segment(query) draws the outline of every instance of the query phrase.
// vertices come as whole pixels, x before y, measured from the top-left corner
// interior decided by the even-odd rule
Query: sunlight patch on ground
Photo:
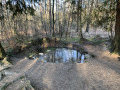
[[[25,66],[24,71],[25,72],[29,70],[31,67],[32,69],[32,67],[37,61],[37,59],[36,59],[31,63],[29,63]]]
[[[112,59],[116,59],[120,56],[117,54],[111,53],[108,51],[104,51],[100,54],[103,56],[104,56],[108,57]]]

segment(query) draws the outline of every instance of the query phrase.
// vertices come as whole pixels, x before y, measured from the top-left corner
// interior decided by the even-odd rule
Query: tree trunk
[[[87,18],[87,26],[86,26],[86,32],[89,32],[90,23],[91,23],[91,13],[93,9],[93,3],[94,3],[94,0],[92,0],[92,2],[91,2],[91,6],[88,14],[88,18]],[[88,6],[89,6],[89,5]],[[89,8],[89,7],[88,7]]]
[[[52,26],[51,19],[51,0],[49,0],[49,17],[50,29],[50,37],[51,35],[51,30]]]
[[[86,32],[89,32],[89,28],[90,22],[91,21],[87,20]]]
[[[61,6],[58,5],[58,34],[60,37],[60,22],[59,13],[60,15],[59,8]],[[59,0],[58,0],[58,4],[59,3]]]
[[[3,59],[6,55],[5,51],[2,46],[0,41],[0,59]]]
[[[79,33],[80,41],[83,40],[82,29],[82,0],[80,0],[80,29]]]
[[[53,21],[53,38],[55,34],[54,29],[54,22],[55,24],[54,19],[54,0],[53,1],[53,9],[52,7],[53,11],[52,9]]]
[[[120,8],[120,0],[117,0],[117,5],[116,12],[117,10],[116,16],[116,20],[115,29],[115,33],[114,46],[114,51],[116,52],[120,52],[120,10],[119,12]]]
[[[79,29],[80,23],[80,12],[79,14],[80,8],[80,0],[78,0],[77,5],[77,32],[78,32],[80,28]]]
[[[6,55],[5,51],[2,46],[1,44],[1,40],[0,42],[0,60],[4,58]],[[2,24],[3,19],[2,21],[1,19],[1,36],[2,34],[3,26],[2,28],[3,22]],[[2,10],[1,15],[2,17],[3,13],[3,8],[2,5],[0,9]],[[1,4],[3,1],[1,0]]]

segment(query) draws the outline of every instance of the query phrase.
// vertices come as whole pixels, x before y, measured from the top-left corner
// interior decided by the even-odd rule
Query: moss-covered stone
[[[2,61],[3,65],[6,66],[10,65],[12,64],[8,61],[8,57],[5,57]]]

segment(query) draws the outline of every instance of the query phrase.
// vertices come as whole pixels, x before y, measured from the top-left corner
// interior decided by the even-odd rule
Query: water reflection
[[[48,49],[46,53],[42,54],[40,52],[39,60],[44,61],[42,62],[46,62],[61,63],[76,62],[80,63],[84,63],[84,54],[82,54],[79,52],[75,50],[68,49],[64,48],[56,48],[58,49],[50,50]]]

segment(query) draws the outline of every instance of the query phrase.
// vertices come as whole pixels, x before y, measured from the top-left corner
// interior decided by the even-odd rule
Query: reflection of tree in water
[[[80,62],[81,58],[81,53],[75,50],[68,49],[62,48],[58,48],[60,49],[51,50],[51,51],[46,53],[45,56],[43,56],[46,61],[47,59],[47,62],[60,63],[74,62]]]

